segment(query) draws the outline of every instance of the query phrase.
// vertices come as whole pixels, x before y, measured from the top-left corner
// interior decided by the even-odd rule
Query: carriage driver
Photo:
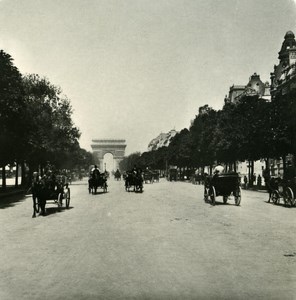
[[[99,169],[98,169],[97,165],[95,165],[93,171],[92,169],[92,174],[93,178],[98,178],[100,175],[101,174]]]
[[[218,175],[224,172],[224,168],[219,162],[216,167],[215,166],[213,173],[214,171],[214,175],[217,174]]]

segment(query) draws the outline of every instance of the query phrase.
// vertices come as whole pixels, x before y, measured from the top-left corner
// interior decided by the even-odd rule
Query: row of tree
[[[284,170],[288,172],[286,161],[287,156],[291,154],[295,158],[296,150],[296,109],[295,92],[292,92],[288,95],[284,96],[280,95],[271,101],[267,101],[257,96],[244,96],[236,103],[225,103],[222,109],[217,111],[207,105],[199,108],[199,113],[192,122],[190,128],[181,130],[173,139],[168,147],[164,147],[151,152],[135,153],[126,158],[121,164],[122,169],[126,170],[134,164],[142,168],[149,167],[162,170],[166,169],[171,165],[181,168],[203,168],[206,166],[212,166],[218,162],[223,163],[233,170],[237,168],[236,163],[239,161],[250,161],[251,170],[250,173],[253,174],[253,162],[261,159],[266,161],[266,170],[269,170],[269,158],[283,158]],[[295,160],[292,160],[293,170],[295,170]]]
[[[69,99],[63,95],[60,88],[50,83],[48,79],[35,74],[22,75],[14,64],[12,57],[1,49],[0,54],[0,167],[2,167],[2,188],[6,188],[6,182],[5,165],[16,165],[18,170],[18,166],[22,165],[23,176],[22,185],[27,183],[25,179],[30,180],[30,174],[38,169],[42,171],[44,166],[49,162],[59,168],[71,169],[69,168],[89,166],[92,162],[92,154],[83,149],[81,149],[78,142],[80,135],[78,128],[74,125],[71,117],[72,113],[72,109]],[[29,169],[29,176],[25,176],[24,170]]]

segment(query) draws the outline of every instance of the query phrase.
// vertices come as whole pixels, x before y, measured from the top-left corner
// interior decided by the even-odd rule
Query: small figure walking
[[[247,184],[248,180],[246,174],[244,177],[244,188],[247,189]]]
[[[257,186],[260,188],[262,184],[262,179],[260,175],[260,173],[257,178]]]

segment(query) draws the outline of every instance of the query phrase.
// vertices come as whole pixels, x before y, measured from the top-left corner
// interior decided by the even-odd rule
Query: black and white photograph
[[[296,0],[0,0],[0,300],[296,300]]]

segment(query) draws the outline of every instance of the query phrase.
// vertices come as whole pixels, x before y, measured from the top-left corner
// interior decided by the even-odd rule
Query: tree
[[[140,159],[141,153],[139,152],[135,152],[124,158],[119,164],[119,166],[122,171],[126,171],[130,170],[135,166],[139,167],[140,163]]]
[[[21,147],[20,146],[24,136],[24,125],[22,115],[24,105],[22,96],[23,92],[22,87],[22,77],[19,71],[13,64],[13,60],[11,56],[0,49],[0,129],[0,164],[2,168],[2,188],[6,189],[6,184],[5,165],[9,163],[13,163],[20,152]]]
[[[199,113],[194,120],[190,128],[190,133],[192,141],[192,151],[193,161],[194,165],[200,167],[211,166],[214,162],[216,158],[216,146],[213,141],[214,139],[214,133],[216,129],[217,123],[217,112],[213,109],[207,105],[206,105],[199,108]]]
[[[35,74],[31,74],[24,77],[23,81],[25,93],[26,109],[26,116],[29,121],[28,136],[26,147],[25,146],[27,160],[30,166],[31,171],[39,165],[45,165],[47,161],[51,161],[58,168],[62,166],[67,159],[68,155],[79,148],[78,139],[80,135],[79,131],[74,125],[71,118],[72,110],[70,103],[66,96],[62,95],[61,89],[51,84],[46,78],[42,78]]]
[[[191,158],[192,146],[190,134],[188,129],[185,128],[175,135],[168,147],[167,155],[169,164],[178,166],[179,167],[187,167],[191,165]]]
[[[294,174],[295,172],[295,166],[296,144],[296,123],[295,119],[296,111],[296,101],[295,103],[296,92],[292,90],[289,94],[285,95],[278,95],[273,99],[272,104],[272,123],[273,135],[274,141],[275,157],[279,157],[283,158],[284,176],[286,172],[286,157],[288,154],[292,154],[294,158],[293,161]]]

